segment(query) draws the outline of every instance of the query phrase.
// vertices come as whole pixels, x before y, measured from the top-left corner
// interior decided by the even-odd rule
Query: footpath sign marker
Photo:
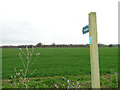
[[[91,67],[91,78],[92,88],[100,88],[100,82],[99,67],[99,63],[98,50],[97,35],[97,27],[96,16],[96,12],[93,12],[89,13],[89,26],[87,27],[89,27],[87,31],[84,26],[82,31],[84,35],[85,33],[89,32],[89,36],[90,48],[90,53]]]
[[[84,29],[82,31],[84,35],[86,33],[89,32],[89,25],[86,26],[82,28]]]

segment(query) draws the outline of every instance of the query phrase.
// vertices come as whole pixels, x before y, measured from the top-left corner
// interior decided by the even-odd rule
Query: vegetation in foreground
[[[91,88],[91,82],[90,78],[92,78],[88,75],[83,75],[85,76],[63,76],[65,77],[61,76],[47,77],[40,77],[30,78],[30,82],[27,83],[28,87],[31,88]],[[101,76],[100,80],[101,88],[118,88],[118,81],[116,73],[115,75],[107,74],[109,75],[105,75]],[[4,79],[2,85],[3,88],[14,88],[10,85],[14,83],[9,79]],[[21,88],[23,88],[22,85]]]
[[[89,48],[36,48],[37,50],[38,51],[34,53],[41,52],[41,53],[42,56],[38,58],[38,60],[36,64],[35,62],[35,67],[37,66],[37,70],[33,76],[31,77],[38,77],[39,80],[39,77],[45,77],[52,76],[50,77],[58,76],[60,77],[58,81],[55,77],[55,81],[61,82],[61,75],[62,77],[66,76],[68,77],[72,75],[74,77],[80,76],[83,78],[85,77],[82,75],[87,75],[87,77],[90,76],[90,69],[89,52]],[[117,71],[117,48],[99,48],[100,62],[100,73],[102,76],[105,75],[109,74],[113,76]],[[10,61],[14,61],[12,62],[12,66],[16,67],[19,71],[20,68],[22,68],[22,64],[19,59],[17,55],[18,51],[19,50],[14,49],[3,49],[3,72],[3,78],[10,78],[11,72],[8,74],[5,72],[8,70],[12,70],[10,71],[14,72],[13,68],[11,69]],[[114,87],[117,85],[116,81],[118,79],[115,79],[114,83],[112,83],[112,86],[109,80],[109,85],[105,86],[105,87],[109,87],[110,84],[110,86]],[[5,65],[8,64],[9,69],[6,69],[4,65]],[[41,84],[37,82],[37,87],[41,87]],[[29,83],[35,82],[33,78],[31,78],[31,82]],[[29,72],[33,70],[34,69],[34,65],[30,70]],[[101,61],[104,65],[101,69]],[[89,87],[89,85],[83,85],[83,87]],[[55,83],[56,86],[61,87],[60,83],[58,86],[56,83]],[[48,83],[48,87],[52,87],[54,86],[50,86]],[[88,79],[90,85],[90,80],[88,77]],[[8,56],[6,58],[6,53],[7,53]],[[80,82],[78,83],[81,83],[81,79],[79,80]],[[44,81],[46,79],[43,79],[43,83]],[[105,80],[103,79],[104,82],[103,83],[105,83]],[[12,52],[8,52],[10,51],[14,51]],[[5,75],[7,76],[9,77],[5,77]],[[71,82],[74,82],[75,78],[74,80]],[[85,82],[88,80],[84,80]],[[40,65],[37,65],[38,63]],[[6,71],[4,70],[5,68],[6,70]],[[70,80],[72,80],[71,77]],[[48,81],[50,80],[48,79],[47,79]],[[51,80],[49,81],[54,81],[52,80]],[[103,69],[103,72],[101,72],[102,71]],[[4,82],[3,85],[4,87]],[[4,51],[6,51],[5,53]],[[19,61],[19,65],[18,63]],[[101,82],[102,83],[102,79]],[[34,59],[34,56],[33,57]],[[8,61],[10,62],[7,62]],[[65,85],[66,87],[66,84]]]

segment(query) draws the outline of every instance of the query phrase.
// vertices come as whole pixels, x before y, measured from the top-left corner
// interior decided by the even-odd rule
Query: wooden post
[[[120,44],[120,0],[118,3],[118,44]],[[118,46],[118,87],[120,90],[120,46]]]
[[[2,48],[0,48],[0,90],[2,89]]]
[[[93,12],[89,13],[89,31],[90,45],[90,51],[91,65],[91,75],[92,83],[91,81],[92,85],[92,88],[100,88],[100,83],[99,68],[99,63],[98,50],[97,35],[97,27],[96,16],[96,12]]]

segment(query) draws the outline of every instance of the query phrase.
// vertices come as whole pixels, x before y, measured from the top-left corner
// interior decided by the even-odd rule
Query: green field
[[[35,78],[42,77],[47,77],[64,76],[86,76],[86,75],[90,76],[90,49],[88,48],[35,48],[33,58],[32,57],[33,61],[36,55],[35,54],[35,53],[40,52],[40,54],[37,60],[34,65],[30,68],[28,74],[34,70],[35,68],[37,69],[36,72],[30,77],[37,77]],[[100,70],[100,74],[101,76],[105,75],[112,74],[116,73],[118,70],[118,49],[117,47],[113,47],[111,48],[108,47],[104,48],[99,48],[99,54]],[[18,55],[19,51],[20,53],[19,49],[13,48],[7,49],[9,48],[3,49],[2,50],[2,70],[3,74],[2,78],[5,79],[9,79],[13,74],[14,76],[14,69],[15,67],[18,71],[23,68],[22,62],[21,61]],[[25,51],[25,49],[22,50]]]
[[[35,48],[35,53],[38,52],[40,52],[40,56],[39,57],[35,63],[30,69],[31,72],[35,67],[37,70],[34,75],[34,77],[45,77],[49,76],[72,75],[83,75],[90,74],[90,53],[89,48]],[[118,49],[116,48],[99,48],[100,68],[100,75],[112,73],[111,72],[112,69],[115,72],[117,72],[118,68]],[[12,75],[14,74],[14,69],[15,67],[18,71],[19,70],[24,67],[23,66],[21,61],[18,55],[19,51],[20,53],[19,49],[15,49],[17,48],[13,49],[3,49],[2,52],[2,64],[3,74],[3,78],[8,78]],[[33,61],[35,56],[35,54],[33,57]]]

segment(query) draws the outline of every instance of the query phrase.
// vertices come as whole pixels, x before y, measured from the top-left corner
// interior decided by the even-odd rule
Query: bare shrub
[[[28,47],[26,45],[26,53],[20,48],[19,47],[20,53],[19,54],[20,60],[21,60],[24,67],[24,70],[22,69],[18,72],[17,73],[16,68],[14,68],[15,74],[15,76],[11,76],[11,82],[12,82],[11,86],[13,86],[15,88],[21,87],[22,88],[28,88],[28,85],[27,84],[30,80],[29,76],[30,76],[34,73],[36,69],[34,69],[34,71],[29,73],[31,74],[27,76],[29,68],[34,64],[40,54],[41,53],[36,53],[36,56],[34,60],[32,60],[32,58],[34,49],[32,46],[32,51],[29,51]],[[22,55],[24,55],[26,59],[23,59]],[[31,60],[32,62],[30,65]]]

